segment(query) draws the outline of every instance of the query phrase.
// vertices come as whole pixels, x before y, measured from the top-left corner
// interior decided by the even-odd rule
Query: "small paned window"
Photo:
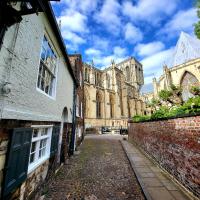
[[[49,158],[50,154],[51,139],[52,131],[52,127],[48,127],[44,128],[34,128],[33,130],[31,146],[29,161],[29,165],[28,170],[29,172],[36,168],[38,166],[47,159]]]
[[[52,96],[54,95],[55,85],[56,72],[57,58],[55,53],[51,46],[47,40],[45,36],[44,37],[42,45],[42,49],[40,61],[39,71],[37,85],[38,88],[50,96]]]

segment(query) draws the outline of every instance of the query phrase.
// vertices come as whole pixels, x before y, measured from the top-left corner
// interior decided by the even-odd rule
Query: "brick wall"
[[[84,136],[84,87],[83,82],[84,78],[83,73],[83,67],[82,58],[80,54],[70,54],[69,57],[72,67],[73,70],[76,78],[79,83],[79,85],[76,89],[76,96],[78,96],[79,100],[79,110],[77,111],[75,111],[79,113],[79,116],[76,116],[76,143],[77,147],[82,141]]]
[[[133,123],[129,122],[129,141],[134,142],[142,148],[183,185],[192,192],[196,196],[200,197],[200,116],[195,117],[191,117],[174,119],[158,121],[153,122]]]

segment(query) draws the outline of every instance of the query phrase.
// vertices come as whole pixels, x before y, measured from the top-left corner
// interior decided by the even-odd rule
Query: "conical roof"
[[[184,32],[181,32],[179,39],[176,45],[174,53],[172,59],[170,63],[171,67],[182,64],[188,61],[193,59],[200,58],[200,40],[196,38],[191,36],[188,34]]]

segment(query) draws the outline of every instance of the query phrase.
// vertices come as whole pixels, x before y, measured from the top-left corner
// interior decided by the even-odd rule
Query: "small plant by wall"
[[[176,86],[172,84],[173,85],[171,85],[169,90],[162,90],[159,92],[159,96],[160,100],[164,102],[169,103],[172,105],[179,105],[183,104],[182,94],[182,90],[181,88]]]

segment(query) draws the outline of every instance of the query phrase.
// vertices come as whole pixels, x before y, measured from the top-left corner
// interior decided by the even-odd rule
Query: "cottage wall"
[[[69,112],[68,118],[69,122],[72,122],[73,88],[73,81],[58,45],[56,38],[52,30],[44,13],[39,13],[38,17],[36,14],[25,16],[21,23],[10,28],[6,33],[0,57],[0,84],[6,82],[10,82],[11,92],[7,95],[0,98],[1,118],[6,119],[37,120],[38,121],[60,121],[64,107],[67,107]],[[36,85],[37,81],[42,41],[45,33],[48,39],[49,39],[55,50],[58,58],[56,92],[55,97],[50,97],[38,90]],[[14,47],[13,53],[11,45],[15,44],[16,39],[16,44]],[[70,97],[72,98],[65,98]]]
[[[64,122],[72,123],[73,103],[73,93],[74,83],[72,77],[69,72],[68,67],[65,60],[53,31],[52,30],[46,15],[43,13],[39,13],[38,15],[34,14],[25,16],[21,23],[14,25],[7,30],[0,53],[0,137],[0,196],[2,191],[3,181],[6,171],[4,170],[7,157],[6,156],[9,149],[9,143],[11,140],[11,135],[12,129],[17,128],[31,127],[33,125],[60,125],[62,115],[64,108],[68,110],[68,119]],[[52,97],[48,96],[37,88],[37,82],[41,50],[44,33],[52,46],[58,58],[55,96]],[[56,154],[52,160],[48,159],[28,174],[27,178],[24,182],[12,195],[13,198],[17,196],[21,200],[26,199],[36,188],[42,184],[47,175],[49,167],[52,163],[50,162],[55,162],[55,166],[50,168],[54,170],[56,165],[58,165]],[[2,93],[2,87],[7,81],[11,90],[9,94]]]

